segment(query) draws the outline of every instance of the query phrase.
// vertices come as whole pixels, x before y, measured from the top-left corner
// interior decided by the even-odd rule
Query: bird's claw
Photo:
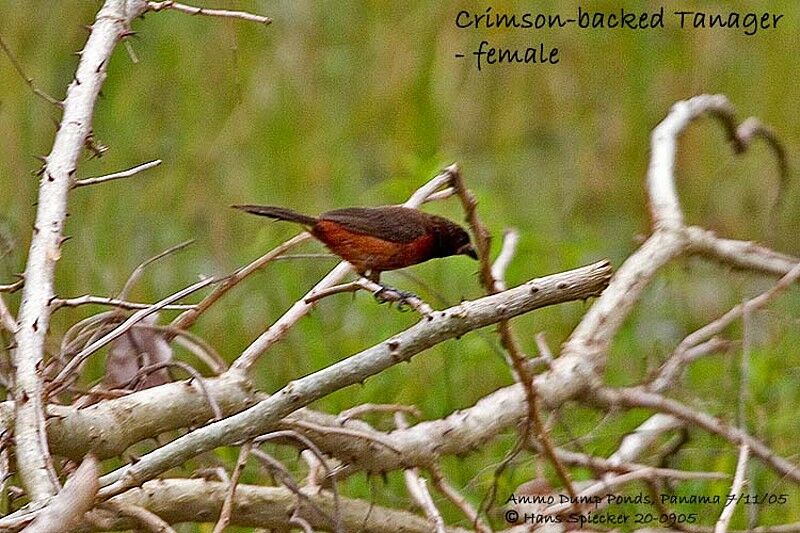
[[[387,303],[397,302],[398,306],[398,310],[407,310],[407,308],[414,308],[413,300],[419,300],[419,298],[416,294],[406,291],[399,290],[391,287],[382,286],[382,287],[373,293],[375,299],[382,303],[389,302]],[[391,297],[386,293],[392,293]]]

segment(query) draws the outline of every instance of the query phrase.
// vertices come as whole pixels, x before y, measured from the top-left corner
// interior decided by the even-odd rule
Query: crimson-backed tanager
[[[343,208],[326,212],[316,217],[305,215],[283,207],[252,205],[235,205],[231,207],[253,214],[300,224],[306,227],[309,232],[335,254],[353,265],[359,274],[379,283],[380,274],[385,271],[396,270],[432,259],[456,255],[465,255],[475,259],[479,258],[467,232],[459,225],[445,218],[410,208],[396,206]]]

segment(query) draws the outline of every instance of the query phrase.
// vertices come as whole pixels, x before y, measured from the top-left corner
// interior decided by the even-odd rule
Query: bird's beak
[[[474,260],[478,260],[478,255],[476,250],[472,244],[468,243],[459,249],[458,253],[462,255],[466,255]]]

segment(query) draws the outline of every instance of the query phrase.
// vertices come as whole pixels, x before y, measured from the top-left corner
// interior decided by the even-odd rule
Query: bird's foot
[[[373,293],[375,299],[381,303],[388,303],[397,302],[398,310],[404,311],[410,308],[424,315],[429,315],[432,311],[430,307],[414,293],[397,289],[383,285]]]

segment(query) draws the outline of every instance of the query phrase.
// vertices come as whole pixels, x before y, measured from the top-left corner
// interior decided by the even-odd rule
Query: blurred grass
[[[636,235],[648,233],[643,183],[650,131],[675,101],[701,92],[726,93],[742,117],[754,114],[777,131],[795,167],[800,134],[800,45],[797,40],[799,7],[794,1],[770,2],[769,12],[785,13],[781,28],[749,37],[734,31],[678,30],[669,18],[667,30],[636,32],[458,30],[452,22],[461,8],[483,13],[486,5],[458,2],[258,1],[218,2],[212,6],[247,9],[275,18],[270,27],[168,12],[147,15],[131,42],[141,62],[133,64],[123,47],[117,47],[93,122],[97,139],[111,147],[103,159],[84,160],[79,168],[79,178],[111,172],[160,157],[165,163],[132,179],[72,192],[67,234],[72,235],[58,268],[57,285],[62,295],[114,294],[139,262],[188,237],[198,240],[192,248],[149,269],[132,296],[151,302],[205,274],[225,274],[296,232],[290,225],[272,224],[227,209],[238,202],[282,204],[314,213],[339,206],[399,203],[447,163],[457,161],[479,199],[481,214],[498,237],[505,226],[521,230],[521,246],[507,276],[510,284],[608,256],[617,266],[636,246]],[[683,136],[677,178],[688,219],[731,237],[758,240],[785,252],[800,253],[796,234],[800,197],[794,171],[776,220],[769,220],[769,209],[778,191],[776,165],[763,145],[735,158],[710,120],[694,126]],[[614,384],[634,384],[654,369],[681,337],[771,283],[751,275],[687,261],[667,269],[648,291],[613,346],[607,379]],[[474,403],[479,397],[512,381],[490,329],[443,345],[367,381],[326,398],[314,406],[333,413],[361,402],[412,402],[433,418]],[[36,200],[35,154],[47,154],[54,138],[54,108],[34,97],[4,57],[0,58],[0,283],[23,271]],[[411,324],[416,317],[380,308],[366,295],[330,297],[260,361],[257,381],[267,391],[356,352]],[[798,425],[798,297],[795,290],[757,320],[749,412],[751,429],[792,460]],[[0,0],[0,33],[39,86],[60,98],[72,75],[98,3]],[[230,361],[334,263],[325,260],[275,262],[221,302],[193,328]],[[696,363],[688,376],[684,400],[729,419],[735,411],[738,381],[738,351]],[[412,269],[436,294],[396,274],[387,274],[386,282],[416,291],[439,307],[480,295],[474,264],[456,257]],[[501,46],[530,46],[540,41],[561,48],[561,63],[554,66],[491,66],[477,73],[469,56],[484,37]],[[448,475],[477,502],[491,481],[493,468],[512,444],[510,437],[463,459],[447,459]],[[534,333],[544,331],[554,349],[565,339],[587,307],[576,302],[517,319],[514,324],[528,353],[535,353]],[[561,414],[571,434],[579,436],[595,428],[585,446],[608,454],[623,434],[647,415],[613,415],[596,429],[598,414],[584,411]],[[694,468],[732,470],[736,454],[720,440],[693,431],[676,465]],[[754,462],[754,487],[792,491],[787,506],[764,506],[766,523],[800,518],[800,494]],[[494,11],[571,12],[577,5],[567,2],[493,2]],[[500,479],[501,500],[519,483],[529,479],[536,467],[523,458]],[[97,309],[62,310],[52,320],[53,344],[69,325]],[[375,498],[384,486],[359,476],[347,482],[348,493]],[[391,475],[388,494],[377,499],[404,507],[405,496],[399,476]],[[748,10],[748,2],[697,2],[704,11]],[[661,4],[598,2],[592,8],[657,9]],[[460,219],[457,201],[430,206],[428,210]],[[95,357],[87,375],[99,376],[104,363]],[[560,444],[573,438],[556,429]],[[304,245],[303,251],[319,252],[318,244]]]

